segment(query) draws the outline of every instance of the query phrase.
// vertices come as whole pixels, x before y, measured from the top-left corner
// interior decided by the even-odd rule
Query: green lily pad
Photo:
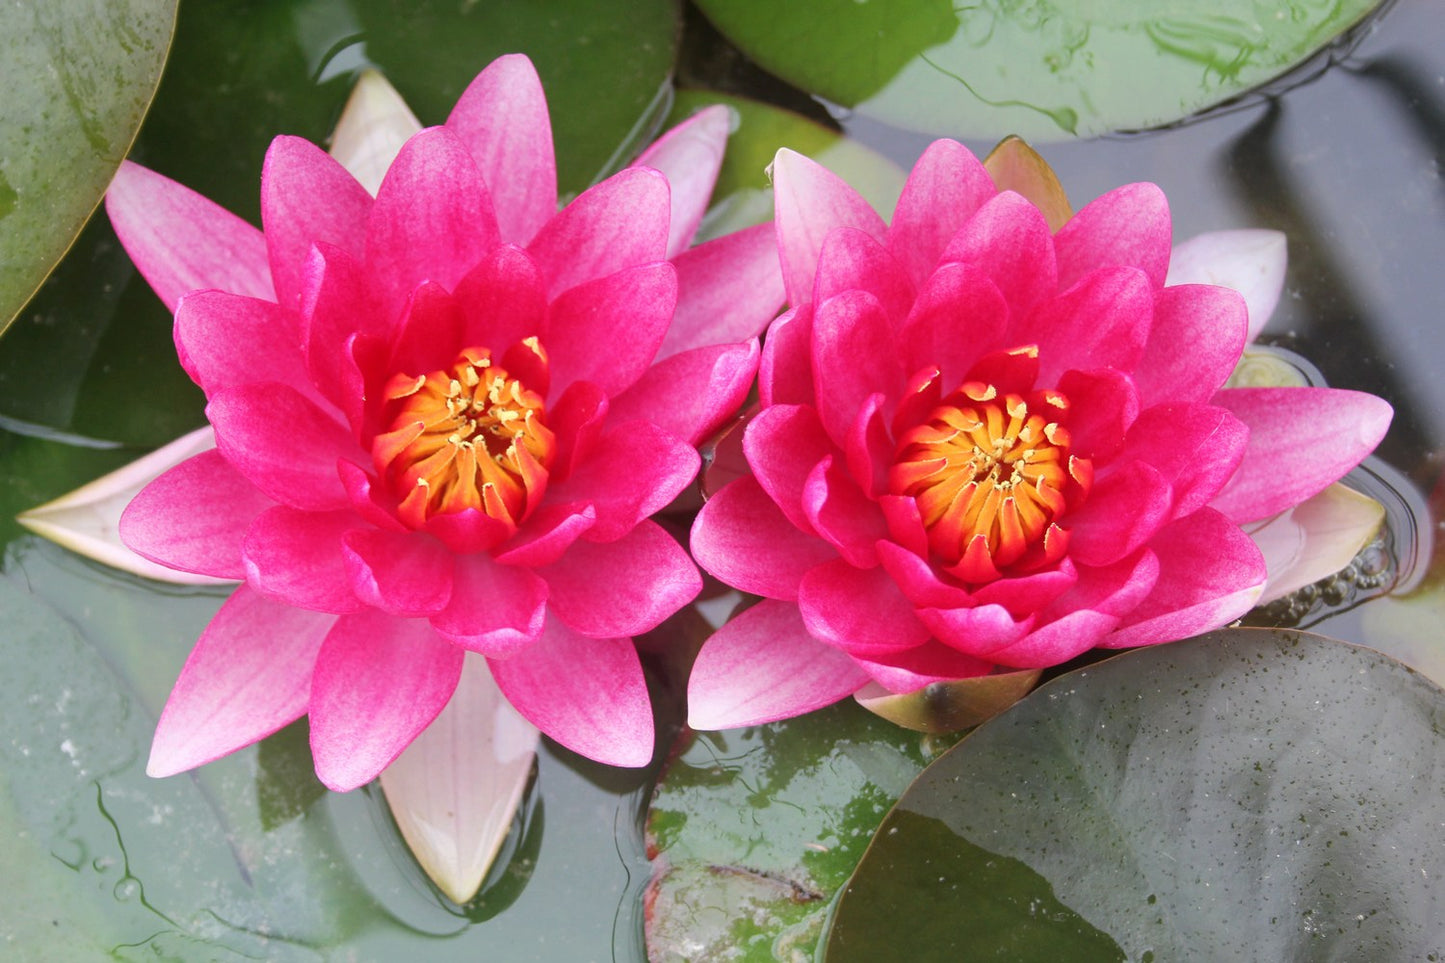
[[[523,50],[534,60],[548,94],[562,191],[576,193],[630,158],[658,129],[665,111],[678,34],[677,10],[670,0],[490,4],[427,1],[399,7],[390,0],[360,0],[350,3],[273,0],[266,2],[204,3],[186,6],[160,89],[131,157],[259,224],[259,178],[265,151],[275,134],[296,134],[324,144],[361,68],[379,67],[426,124],[441,123],[472,78],[497,55]],[[163,444],[201,423],[202,398],[174,360],[170,316],[131,267],[102,213],[93,218],[76,245],[8,333],[0,357],[0,422],[30,433],[61,433],[148,448]],[[109,179],[108,168],[66,236],[67,244]],[[114,167],[129,140],[118,144]]]
[[[810,959],[832,897],[851,873],[885,811],[929,760],[948,742],[896,727],[848,701],[799,718],[747,729],[688,735],[686,748],[669,766],[655,793],[648,816],[648,852],[653,854],[653,876],[648,895],[647,944],[651,963]]]
[[[996,140],[1011,133],[1038,141],[1165,125],[1247,92],[1310,58],[1379,5],[1379,0],[1294,0],[1287,4],[1264,4],[1251,0],[1099,0],[1095,2],[988,0],[960,5],[940,0],[804,0],[783,4],[760,0],[698,0],[698,5],[717,28],[762,67],[794,85],[861,114],[910,129],[947,136]]]
[[[1445,958],[1445,892],[1438,886],[1445,855],[1445,693],[1422,676],[1369,650],[1296,631],[1226,630],[1185,642],[1139,650],[1057,678],[963,740],[922,775],[888,816],[837,904],[826,948],[829,963],[883,959],[1140,960],[1421,960]]]
[[[5,57],[0,62],[0,89],[5,90],[6,108],[0,115],[0,333],[4,330],[73,242],[130,147],[156,89],[175,22],[177,0],[70,0],[64,3],[10,3],[0,6],[0,37],[4,37]]]

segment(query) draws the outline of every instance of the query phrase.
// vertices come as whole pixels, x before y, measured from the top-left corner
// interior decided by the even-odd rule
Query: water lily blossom
[[[307,140],[278,136],[267,154],[261,185],[262,231],[163,176],[127,162],[107,194],[107,211],[134,262],[174,314],[181,363],[206,393],[217,446],[162,474],[133,501],[120,522],[122,538],[145,558],[180,570],[243,581],[198,641],[162,713],[147,771],[177,773],[249,744],[307,713],[318,776],[342,791],[372,780],[436,718],[457,688],[465,657],[482,657],[506,701],[529,722],[571,749],[610,764],[641,766],[652,756],[653,716],[632,636],[650,629],[697,594],[700,576],[682,548],[649,517],[688,485],[698,466],[693,444],[732,412],[747,390],[758,356],[753,334],[774,314],[780,294],[768,233],[746,232],[688,249],[712,183],[727,117],[699,114],[633,167],[602,181],[559,210],[549,119],[539,79],[525,56],[499,58],[469,86],[446,122],[396,142],[411,120],[381,96],[393,135],[341,130],[361,179]],[[663,170],[704,164],[670,187]]]
[[[1152,183],[1121,186],[1072,214],[1048,169],[1025,147],[1010,141],[989,168],[956,142],[938,140],[915,165],[889,224],[839,178],[800,155],[782,150],[773,166],[780,257],[791,308],[768,329],[760,372],[760,405],[741,442],[751,472],[720,489],[701,511],[692,533],[693,556],[724,583],[763,597],[704,643],[689,682],[690,725],[707,729],[752,725],[809,711],[856,692],[870,700],[970,679],[1056,666],[1092,648],[1140,646],[1176,640],[1227,624],[1255,605],[1268,579],[1266,560],[1242,526],[1273,517],[1322,491],[1371,452],[1390,422],[1390,406],[1368,394],[1320,388],[1223,388],[1250,336],[1245,297],[1232,289],[1201,283],[1168,284],[1172,226],[1165,197]]]

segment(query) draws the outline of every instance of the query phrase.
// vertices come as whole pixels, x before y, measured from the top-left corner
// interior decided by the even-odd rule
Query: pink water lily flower
[[[122,538],[144,557],[181,570],[244,581],[206,629],[182,671],[158,724],[148,772],[167,776],[224,755],[308,714],[317,775],[343,791],[372,780],[437,716],[455,691],[466,653],[480,653],[507,701],[534,725],[571,749],[612,765],[645,765],[652,753],[654,719],[632,636],[650,629],[696,595],[701,579],[684,550],[650,518],[692,480],[699,462],[693,444],[735,409],[750,385],[758,350],[752,338],[782,302],[770,233],[743,232],[688,250],[713,184],[728,117],[708,112],[672,132],[641,160],[681,172],[672,185],[660,170],[638,165],[604,180],[559,210],[550,126],[540,80],[525,56],[497,59],[468,88],[445,123],[410,136],[376,183],[362,183],[314,144],[278,136],[267,153],[261,186],[263,232],[163,176],[127,162],[106,196],[111,221],[141,272],[174,313],[180,362],[205,392],[217,446],[163,474],[134,499],[121,521]]]
[[[1058,665],[1089,649],[1141,646],[1184,638],[1226,624],[1250,609],[1267,581],[1266,562],[1242,525],[1274,515],[1322,491],[1370,452],[1389,425],[1391,408],[1370,394],[1315,388],[1223,388],[1249,337],[1245,300],[1237,291],[1206,284],[1165,285],[1171,254],[1171,222],[1165,197],[1152,183],[1121,186],[1072,215],[1028,149],[1012,145],[988,168],[955,141],[937,141],[915,165],[888,225],[842,180],[799,154],[780,152],[773,167],[778,243],[791,309],[769,328],[759,374],[761,407],[742,437],[750,473],[726,485],[703,507],[692,533],[698,563],[729,585],[763,597],[704,643],[689,682],[690,725],[707,729],[752,725],[809,711],[853,693],[910,693],[938,683]]]

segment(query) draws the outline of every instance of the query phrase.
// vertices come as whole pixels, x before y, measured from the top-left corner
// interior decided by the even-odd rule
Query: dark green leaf
[[[1368,650],[1296,631],[1234,630],[1130,653],[1057,678],[979,729],[922,774],[887,818],[838,903],[828,942],[829,963],[885,959],[1367,960],[1422,960],[1445,952],[1439,923],[1445,898],[1437,882],[1445,867],[1445,693],[1410,669]]]
[[[996,0],[961,5],[941,0],[804,0],[782,4],[764,0],[697,0],[715,26],[762,67],[796,86],[865,115],[917,131],[995,141],[1012,132],[1037,141],[1167,124],[1248,91],[1305,60],[1376,7],[1379,0],[1297,0],[1286,4],[1262,4],[1252,0],[1106,0],[1084,4],[1053,0],[1025,3]]]
[[[5,110],[0,112],[0,332],[4,331],[76,237],[129,148],[156,89],[174,25],[177,0],[67,0],[63,3],[7,3],[0,6],[0,31],[6,55],[0,61],[0,88],[5,91]]]

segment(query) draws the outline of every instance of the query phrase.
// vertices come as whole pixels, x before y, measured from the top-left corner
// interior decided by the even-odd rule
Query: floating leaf
[[[1445,895],[1437,883],[1445,867],[1445,694],[1421,676],[1369,650],[1298,632],[1229,629],[1188,641],[1142,649],[1057,678],[966,738],[919,777],[885,821],[837,905],[827,944],[828,963],[885,959],[1137,960],[1314,959],[1420,960],[1445,951],[1439,926]]]
[[[1244,0],[1169,0],[1146,3],[1124,0],[1078,3],[1047,0],[1025,3],[1002,0],[957,4],[939,0],[793,0],[698,0],[698,6],[713,24],[762,68],[801,88],[866,116],[927,133],[994,141],[1012,133],[1037,141],[1167,124],[1244,93],[1303,62],[1361,20],[1380,0],[1294,0],[1286,5]]]
[[[0,62],[0,88],[5,91],[6,109],[0,113],[0,333],[6,328],[75,239],[131,145],[157,86],[175,22],[177,0],[68,0],[64,3],[8,3],[0,6],[0,37],[4,37],[5,57]]]

